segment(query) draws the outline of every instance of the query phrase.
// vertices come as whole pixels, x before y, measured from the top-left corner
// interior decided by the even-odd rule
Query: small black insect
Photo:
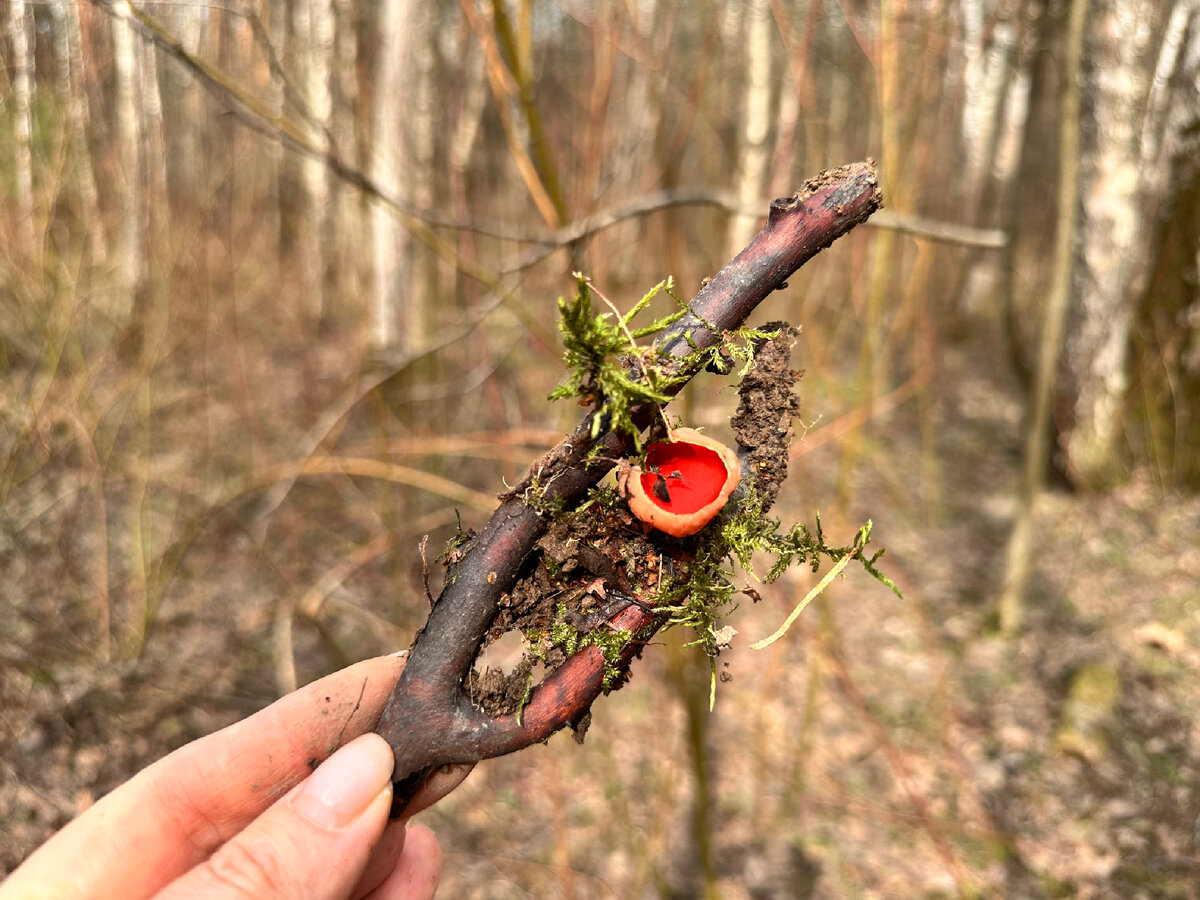
[[[657,474],[653,492],[657,498],[665,503],[671,503],[671,497],[669,492],[666,478],[661,474]]]
[[[653,488],[653,492],[658,499],[665,503],[671,503],[671,498],[667,481],[669,478],[682,479],[681,473],[677,470],[671,472],[670,474],[664,475],[658,467],[652,465],[647,467],[648,471],[656,476],[656,480]]]

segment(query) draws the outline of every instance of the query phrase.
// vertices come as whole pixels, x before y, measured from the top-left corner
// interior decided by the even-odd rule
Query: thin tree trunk
[[[35,253],[36,236],[32,168],[32,95],[34,83],[33,72],[34,59],[30,47],[30,9],[24,0],[11,0],[10,17],[10,38],[13,56],[12,63],[13,70],[12,91],[14,110],[14,165],[16,208],[16,238],[19,251],[24,258],[31,260]]]
[[[455,216],[463,221],[469,220],[471,215],[468,178],[472,153],[477,141],[487,96],[483,59],[467,29],[459,29],[459,36],[457,57],[461,65],[456,114],[448,141],[448,193]],[[445,276],[447,285],[455,285],[452,294],[457,297],[464,297],[464,289],[474,295],[473,283],[468,279],[461,279],[458,267],[448,266]],[[459,234],[459,247],[468,259],[474,259],[476,252],[474,236],[467,230]],[[481,334],[480,339],[486,343],[486,335]]]
[[[435,83],[437,56],[431,37],[436,31],[429,6],[402,0],[385,0],[380,15],[380,68],[376,83],[371,173],[384,192],[413,207],[426,208],[433,206],[436,105]],[[373,343],[378,347],[391,346],[406,352],[424,344],[437,292],[437,260],[427,248],[416,245],[398,223],[392,211],[377,202],[373,211],[374,281]]]
[[[371,168],[371,176],[387,195],[398,196],[401,160],[401,120],[404,89],[402,78],[409,50],[408,39],[411,35],[405,27],[409,0],[381,0],[378,33],[380,63],[375,83]],[[397,341],[397,297],[396,282],[400,275],[400,266],[410,239],[388,207],[376,201],[372,213],[372,236],[373,250],[371,338],[375,348],[387,348]],[[402,343],[406,336],[402,329],[398,334]]]
[[[139,99],[142,134],[143,172],[145,185],[143,222],[149,223],[156,241],[169,240],[170,228],[170,211],[162,97],[160,91],[156,51],[153,44],[139,39],[137,43],[139,55],[140,81]]]
[[[83,69],[81,34],[76,0],[54,0],[50,9],[56,21],[55,52],[59,69],[59,83],[66,105],[67,127],[71,163],[75,176],[80,216],[88,232],[90,257],[93,261],[103,264],[108,254],[108,242],[99,208],[98,192],[87,138],[89,114],[87,96],[82,77]]]
[[[1081,71],[1085,25],[1089,0],[1071,0],[1062,82],[1059,140],[1059,159],[1058,220],[1056,228],[1053,280],[1041,333],[1037,371],[1032,407],[1025,438],[1025,462],[1016,515],[1007,550],[1005,581],[998,605],[1000,631],[1007,636],[1015,635],[1021,625],[1023,601],[1029,577],[1033,547],[1033,528],[1037,499],[1043,487],[1048,449],[1047,434],[1067,311],[1071,295],[1076,258],[1073,250],[1080,197],[1079,147],[1080,143]]]
[[[167,169],[169,196],[173,199],[188,199],[189,205],[205,194],[200,173],[204,171],[198,146],[205,104],[202,92],[197,90],[194,78],[185,67],[178,65],[166,65],[163,71],[163,82],[166,95],[164,123],[167,146]],[[205,4],[175,4],[171,9],[171,23],[183,49],[194,56],[198,53],[201,36],[208,13]]]
[[[438,55],[434,37],[439,31],[438,13],[435,4],[417,3],[409,9],[409,29],[412,33],[410,63],[405,79],[407,86],[407,136],[409,143],[409,156],[403,177],[403,197],[416,209],[431,209],[435,206],[438,86],[436,82]],[[434,326],[432,319],[438,304],[439,260],[428,246],[413,241],[409,246],[407,293],[403,307],[403,326],[410,347],[423,345]]]
[[[271,141],[264,148],[268,161],[272,189],[270,201],[267,205],[267,221],[263,226],[276,234],[278,251],[272,264],[277,270],[285,264],[285,252],[290,245],[290,180],[292,154],[287,154],[281,142]],[[281,0],[269,4],[265,26],[271,51],[278,65],[287,59],[290,46],[287,3]],[[285,86],[282,72],[273,69],[267,92],[267,104],[277,120],[282,120],[285,107]]]
[[[965,179],[964,204],[967,216],[978,225],[995,225],[1009,235],[1009,242],[1003,252],[986,251],[973,253],[967,258],[963,289],[957,304],[967,314],[1011,309],[1012,258],[1015,242],[1014,229],[1020,201],[1020,166],[1029,112],[1033,65],[1041,47],[1038,41],[1042,12],[1040,2],[1027,2],[1014,11],[1012,22],[1004,23],[1006,48],[1001,83],[995,84],[984,78],[987,86],[977,102],[987,110],[988,118],[979,110],[971,111],[971,99],[964,99],[963,133],[968,173]],[[989,132],[986,141],[968,125],[968,120],[995,123],[981,126]],[[970,94],[971,79],[964,76],[967,82],[965,93]],[[992,91],[998,102],[992,104]]]
[[[961,122],[966,164],[963,179],[965,187],[967,215],[977,220],[979,211],[995,154],[996,137],[1001,120],[1002,103],[1009,80],[1010,61],[1020,32],[1016,22],[999,18],[986,28],[984,0],[964,0],[962,7],[964,60],[963,65],[964,98]]]
[[[880,170],[881,182],[892,209],[909,213],[909,197],[912,189],[904,175],[905,147],[903,137],[911,104],[901,97],[906,86],[901,65],[902,51],[899,20],[905,5],[903,0],[881,0],[879,11],[879,32],[873,59],[876,66],[876,87],[879,105],[879,136],[882,164]],[[865,411],[868,421],[872,417],[880,372],[885,368],[884,359],[886,321],[885,310],[895,280],[892,275],[895,259],[896,234],[891,229],[883,229],[874,236],[871,249],[871,271],[856,382],[857,401]],[[866,429],[855,429],[844,442],[838,477],[838,510],[846,510],[853,492],[852,473],[859,457]]]
[[[1200,117],[1200,0],[1179,0],[1166,23],[1142,121],[1139,170],[1143,179],[1143,212],[1149,224],[1160,220],[1184,181],[1195,174],[1198,166],[1194,149],[1189,153],[1189,143],[1194,141],[1194,136],[1189,136]],[[1147,273],[1143,271],[1138,287],[1144,282]]]
[[[329,59],[333,51],[334,21],[331,0],[316,0],[316,2],[296,2],[293,8],[293,29],[307,112],[309,138],[313,145],[323,151],[329,150],[327,128],[331,110]],[[298,229],[295,260],[300,270],[302,288],[308,313],[318,319],[324,312],[325,257],[323,235],[329,195],[327,167],[323,159],[308,155],[301,164],[302,182],[302,207],[297,219]]]
[[[340,158],[349,166],[358,167],[359,161],[356,107],[359,97],[356,64],[358,50],[358,31],[357,4],[352,0],[334,0],[336,30],[334,39],[333,102],[330,125]],[[326,222],[327,272],[326,280],[327,290],[335,297],[357,297],[361,295],[360,282],[363,260],[363,225],[361,195],[340,182],[331,185],[334,192]]]
[[[797,41],[787,5],[780,0],[770,0],[772,16],[783,43],[785,64],[790,80],[784,79],[780,92],[777,133],[771,170],[770,184],[772,196],[782,196],[794,182],[793,172],[803,168],[804,159],[797,160],[797,153],[805,154],[803,148],[797,148],[797,137],[803,120],[808,131],[808,120],[812,118],[813,104],[812,76],[810,66],[814,38],[823,10],[823,0],[812,0],[808,4],[801,37]]]
[[[1081,212],[1076,243],[1076,272],[1068,318],[1062,376],[1058,396],[1066,469],[1073,482],[1084,488],[1103,487],[1120,478],[1118,447],[1121,436],[1121,415],[1129,380],[1130,335],[1139,287],[1144,287],[1151,251],[1152,232],[1144,210],[1141,125],[1154,69],[1153,41],[1159,32],[1156,0],[1098,0],[1088,23],[1082,89],[1082,110],[1086,125],[1080,147]]]
[[[125,17],[119,14],[110,18],[113,36],[118,156],[122,181],[119,191],[119,234],[117,263],[117,288],[111,310],[117,318],[127,318],[133,310],[141,287],[144,269],[141,215],[142,202],[141,153],[141,132],[136,93],[139,83],[136,44],[132,27]]]
[[[745,108],[739,144],[736,191],[742,205],[749,207],[760,206],[766,183],[768,156],[768,140],[771,122],[771,36],[773,24],[767,0],[752,0],[747,8],[746,65],[747,86],[745,94]],[[736,214],[731,218],[726,241],[726,252],[731,257],[748,243],[759,228],[759,216]]]

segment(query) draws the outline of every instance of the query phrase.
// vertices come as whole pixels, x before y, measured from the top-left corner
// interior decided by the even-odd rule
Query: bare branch
[[[596,646],[579,651],[534,689],[520,715],[491,717],[473,703],[462,686],[505,594],[512,589],[548,523],[526,500],[524,489],[537,477],[543,501],[573,509],[616,461],[631,452],[630,438],[609,431],[591,439],[591,412],[566,439],[535,463],[522,485],[507,493],[488,523],[472,541],[417,640],[376,730],[393,746],[395,757],[395,812],[399,812],[431,771],[446,764],[467,763],[507,753],[540,741],[564,725],[581,720],[602,689],[606,660]],[[723,331],[738,328],[764,298],[786,282],[799,266],[872,214],[882,204],[874,162],[869,160],[814,177],[796,196],[772,202],[764,229],[691,300],[690,311],[655,342],[660,352],[679,360],[685,378],[697,374],[683,361],[699,349],[717,346]],[[654,611],[635,604],[619,611],[610,624],[635,633],[656,627]],[[634,420],[645,428],[653,420],[657,406],[632,409]],[[632,642],[622,650],[621,664],[625,666],[639,647]]]

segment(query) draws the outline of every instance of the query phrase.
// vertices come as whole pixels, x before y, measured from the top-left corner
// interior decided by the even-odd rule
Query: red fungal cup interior
[[[719,454],[709,448],[682,441],[660,441],[652,444],[647,450],[646,463],[640,478],[644,490],[653,503],[672,513],[684,515],[697,511],[716,498],[727,480],[728,472]],[[664,500],[664,489],[669,501]],[[661,477],[666,484],[658,483]]]

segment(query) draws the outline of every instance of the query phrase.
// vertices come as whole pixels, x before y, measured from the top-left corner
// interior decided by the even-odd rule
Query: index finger
[[[246,719],[182,747],[147,768],[95,804],[34,853],[7,879],[0,894],[27,897],[79,898],[98,896],[147,897],[203,860],[310,773],[340,745],[373,728],[405,663],[399,656],[368,659],[303,687]]]

